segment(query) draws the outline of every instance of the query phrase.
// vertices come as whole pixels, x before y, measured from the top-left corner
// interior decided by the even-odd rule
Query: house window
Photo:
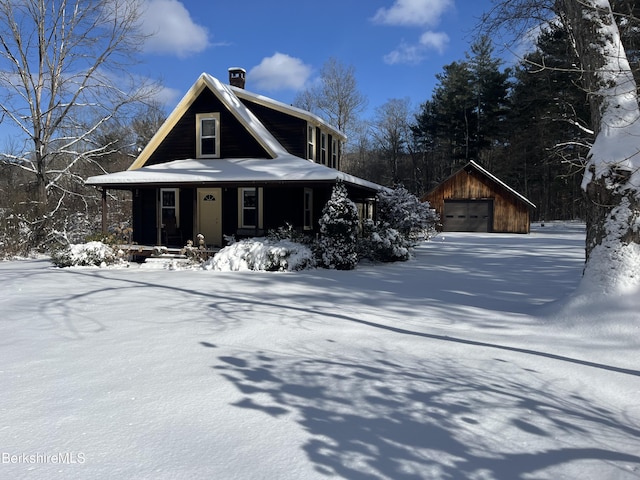
[[[257,204],[257,193],[256,188],[243,188],[241,191],[241,228],[256,228],[258,215]]]
[[[321,164],[326,166],[327,162],[327,137],[326,133],[322,132],[321,135],[320,149],[321,151]]]
[[[307,158],[312,161],[315,161],[315,127],[311,125],[308,125],[308,132],[307,136],[308,146],[308,156]]]
[[[160,189],[160,206],[161,222],[163,227],[168,224],[176,227],[179,226],[179,208],[178,201],[179,203],[178,189]]]
[[[209,113],[207,114],[196,114],[197,158],[220,158],[220,116],[216,113]]]
[[[313,230],[313,190],[310,188],[304,188],[304,218],[303,220],[304,230]]]
[[[338,168],[338,142],[336,139],[332,139],[331,156],[331,162],[330,166],[333,168]]]

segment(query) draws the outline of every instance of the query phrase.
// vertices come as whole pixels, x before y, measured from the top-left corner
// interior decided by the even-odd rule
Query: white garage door
[[[473,200],[463,201],[452,200],[444,202],[444,206],[443,231],[450,231],[477,232],[488,232],[491,230],[492,206],[492,202],[487,200]]]

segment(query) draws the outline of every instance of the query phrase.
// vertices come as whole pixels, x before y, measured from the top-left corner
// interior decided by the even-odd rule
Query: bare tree
[[[396,184],[400,181],[399,168],[399,164],[403,156],[407,153],[411,134],[410,122],[411,114],[410,100],[407,97],[402,99],[391,99],[381,106],[376,108],[374,119],[372,123],[372,135],[378,147],[386,160],[387,160],[391,177],[391,184]]]
[[[135,102],[150,96],[155,88],[127,73],[145,39],[138,33],[141,3],[137,0],[0,0],[0,111],[5,125],[9,124],[23,141],[19,148],[4,152],[0,157],[2,162],[20,169],[31,176],[34,187],[33,213],[41,231],[45,218],[50,218],[66,196],[75,193],[60,180],[71,177],[79,183],[83,179],[71,176],[75,167],[84,162],[91,162],[110,149],[110,145],[93,146],[90,138],[98,129]]]
[[[589,95],[595,140],[589,151],[582,185],[588,199],[585,280],[598,284],[604,292],[613,290],[622,284],[640,285],[638,258],[640,251],[640,114],[637,87],[616,20],[623,18],[629,22],[629,11],[619,15],[612,11],[610,0],[558,0],[554,3],[529,0],[502,0],[497,5],[492,17],[513,26],[522,26],[527,12],[534,12],[539,20],[555,15],[555,21],[562,21],[573,39],[585,89]],[[510,10],[517,21],[507,17]]]
[[[346,66],[333,57],[326,61],[320,72],[320,83],[300,93],[293,102],[296,106],[316,112],[326,120],[349,136],[352,130],[356,125],[359,114],[363,112],[367,105],[367,99],[358,89],[354,66]]]

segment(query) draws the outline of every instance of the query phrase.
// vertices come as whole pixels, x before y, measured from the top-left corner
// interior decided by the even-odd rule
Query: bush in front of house
[[[359,217],[356,205],[348,198],[346,186],[339,181],[333,189],[331,197],[323,209],[319,222],[321,235],[314,247],[319,264],[325,268],[343,270],[351,270],[358,264],[358,254],[357,250],[358,240]]]
[[[428,202],[421,202],[416,196],[412,194],[403,186],[398,186],[392,190],[382,191],[377,194],[378,204],[378,220],[383,227],[395,229],[404,236],[408,243],[413,246],[422,241],[432,238],[436,233],[436,227],[439,220],[437,213]]]
[[[91,242],[80,244],[70,244],[56,250],[51,255],[51,262],[58,267],[87,266],[96,266],[101,267],[118,264],[125,264],[126,262],[123,258],[122,252],[117,251],[105,243],[97,241],[89,241]]]
[[[363,230],[363,235],[359,247],[361,257],[378,262],[386,262],[405,261],[409,259],[411,255],[411,245],[404,236],[397,230],[385,224],[368,219],[364,221]]]
[[[255,270],[270,271],[295,271],[315,267],[315,261],[313,253],[309,247],[289,240],[274,240],[267,238],[250,238],[233,243],[219,251],[215,256],[203,264],[203,268],[208,270],[227,271]]]

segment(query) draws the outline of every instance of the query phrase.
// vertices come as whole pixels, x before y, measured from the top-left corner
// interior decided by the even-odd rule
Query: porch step
[[[144,262],[140,265],[141,268],[150,269],[173,269],[181,266],[185,266],[189,264],[189,259],[185,255],[173,253],[166,253],[158,255],[153,255],[146,258]]]

